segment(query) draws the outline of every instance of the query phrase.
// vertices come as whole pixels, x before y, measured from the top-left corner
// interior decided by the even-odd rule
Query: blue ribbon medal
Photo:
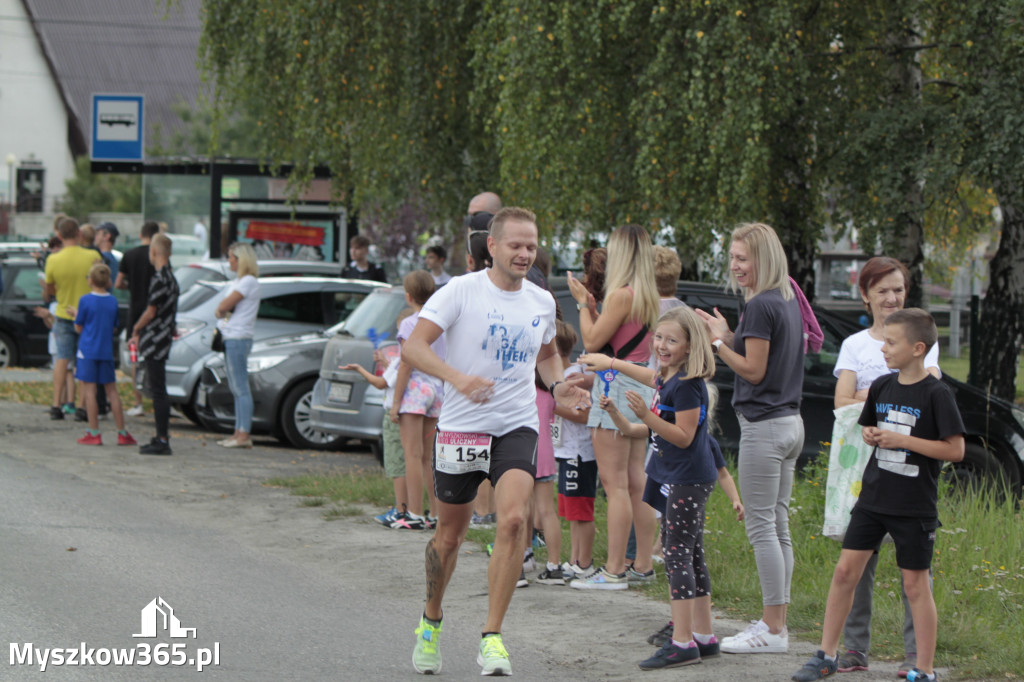
[[[614,381],[619,371],[613,369],[609,369],[600,374],[600,376],[604,383],[604,396],[608,398],[611,383]]]

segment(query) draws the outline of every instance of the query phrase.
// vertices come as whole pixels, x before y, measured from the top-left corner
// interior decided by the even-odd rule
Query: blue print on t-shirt
[[[525,327],[517,325],[491,324],[488,328],[487,335],[482,346],[483,350],[487,351],[489,357],[501,362],[502,370],[509,370],[518,363],[531,362],[536,350],[531,342],[531,335]]]

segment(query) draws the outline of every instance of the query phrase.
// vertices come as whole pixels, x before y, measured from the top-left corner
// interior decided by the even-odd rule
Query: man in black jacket
[[[387,279],[383,267],[368,260],[370,240],[362,235],[356,235],[350,241],[349,251],[351,262],[341,270],[341,278],[373,280],[386,283]]]

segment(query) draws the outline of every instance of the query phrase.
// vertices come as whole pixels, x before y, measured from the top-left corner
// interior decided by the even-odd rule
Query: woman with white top
[[[248,380],[247,359],[252,347],[256,319],[260,301],[257,258],[253,246],[237,243],[229,247],[228,258],[231,271],[237,273],[236,279],[230,284],[227,294],[217,307],[215,314],[218,319],[218,328],[224,340],[225,360],[228,381],[235,403],[235,431],[231,437],[218,442],[221,446],[229,448],[252,448],[250,434],[253,411],[253,400]]]
[[[877,378],[890,372],[882,352],[884,323],[891,313],[903,309],[910,280],[906,267],[896,259],[882,256],[870,258],[861,270],[858,282],[861,298],[872,319],[871,327],[856,333],[844,340],[833,372],[838,379],[835,390],[834,403],[836,409],[850,404],[862,404],[867,398],[869,387]],[[877,553],[871,557],[857,586],[852,607],[843,629],[843,644],[847,651],[838,658],[838,668],[840,672],[867,670],[874,580],[878,559]],[[906,677],[908,671],[916,667],[916,643],[914,625],[906,593],[902,591],[905,613],[904,623],[905,661],[899,668],[899,677]],[[926,355],[924,365],[927,371],[937,377],[941,376],[938,365],[938,344],[934,344]]]

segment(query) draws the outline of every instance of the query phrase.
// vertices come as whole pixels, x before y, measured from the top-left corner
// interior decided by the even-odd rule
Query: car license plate
[[[329,401],[346,403],[350,401],[352,387],[352,383],[338,382],[332,382],[329,390],[328,397]]]

